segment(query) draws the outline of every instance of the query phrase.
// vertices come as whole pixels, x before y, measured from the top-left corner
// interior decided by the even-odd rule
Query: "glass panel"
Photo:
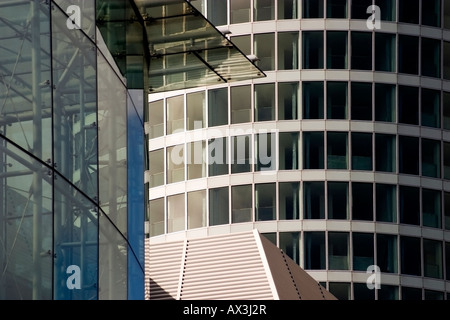
[[[280,232],[279,237],[279,248],[296,263],[299,264],[300,262],[300,232]]]
[[[373,189],[373,185],[370,183],[352,183],[352,220],[362,220],[373,221],[373,196],[374,194]]]
[[[419,71],[419,38],[415,36],[399,35],[398,62],[399,72],[402,73],[418,75]]]
[[[276,232],[270,233],[261,233],[261,235],[268,239],[271,242],[275,245],[277,245],[277,234]]]
[[[326,36],[327,34],[327,69],[347,69],[347,31],[327,31]]]
[[[351,82],[351,120],[365,120],[372,121],[372,83],[367,83]]]
[[[397,236],[395,235],[380,234],[376,234],[377,258],[377,264],[379,267],[381,272],[393,273],[397,273],[398,260],[397,255]]]
[[[327,119],[348,119],[348,82],[327,82]]]
[[[149,169],[150,179],[149,186],[150,188],[160,186],[164,184],[164,149],[158,149],[160,150],[151,151],[149,154]]]
[[[303,0],[302,6],[303,18],[323,18],[324,14],[323,0]]]
[[[166,126],[167,130],[167,134],[171,134],[184,131],[184,96],[180,95],[180,96],[173,97],[167,99],[167,121]]]
[[[149,105],[149,116],[148,116],[150,127],[149,137],[150,139],[160,137],[164,135],[164,100],[157,100],[159,101],[150,102]]]
[[[279,210],[279,220],[292,220],[299,219],[299,190],[300,186],[298,182],[286,182],[284,183],[279,183],[279,204],[278,202]]]
[[[421,242],[420,238],[409,237],[405,236],[400,236],[400,255],[401,273],[411,275],[421,276]]]
[[[231,37],[232,42],[246,55],[250,55],[252,52],[252,45],[251,36],[249,35],[245,35],[241,36],[235,36]]]
[[[164,225],[164,215],[165,211],[164,204],[164,198],[158,198],[160,199],[150,200],[148,210],[150,230],[150,237],[151,237],[163,234],[165,230]]]
[[[360,271],[367,271],[368,267],[374,264],[374,235],[369,233],[362,233],[352,232],[353,246],[353,270]]]
[[[167,175],[166,179],[167,183],[171,183],[180,182],[185,180],[184,149],[184,145],[180,145],[176,146],[167,148],[166,163],[167,161]]]
[[[426,189],[422,189],[422,222],[425,227],[441,228],[441,206],[442,208],[441,201],[441,191],[437,190]]]
[[[298,69],[298,64],[299,59],[298,54],[298,50],[299,32],[279,32],[278,35],[278,70],[291,70]]]
[[[422,88],[421,105],[421,122],[422,126],[426,126],[430,127],[439,128],[441,127],[440,114],[441,107],[440,106],[441,102],[441,98],[440,91],[436,90]]]
[[[327,182],[327,188],[328,195],[327,193],[328,205],[328,219],[344,219],[344,220],[348,219],[348,212],[349,214],[348,205],[348,182]]]
[[[231,164],[231,174],[237,173],[248,172],[252,171],[252,145],[251,140],[252,140],[250,135],[244,135],[240,136],[232,137],[232,144],[231,148],[232,152],[231,159],[232,163]]]
[[[329,263],[328,269],[333,270],[349,270],[349,234],[341,232],[328,232],[328,265]]]
[[[229,124],[228,117],[228,88],[220,88],[222,89],[208,90],[208,126],[211,127],[225,125]]]
[[[198,190],[200,191],[191,192],[187,193],[187,217],[188,229],[191,229],[205,227],[207,222],[206,219],[206,190]]]
[[[443,75],[444,79],[449,80],[450,80],[450,42],[444,41],[443,44],[443,52],[444,50],[443,57],[443,65],[444,63],[443,70]]]
[[[275,83],[270,83],[268,84],[258,84],[254,86],[254,97],[255,113],[254,118],[255,116],[255,121],[268,121],[275,120]]]
[[[381,184],[376,184],[376,220],[384,222],[397,222],[397,202],[396,187],[395,185]]]
[[[196,179],[206,177],[206,163],[205,159],[206,145],[206,141],[195,141],[197,142],[188,143],[187,146],[187,178],[190,179]]]
[[[378,299],[376,300],[390,300],[390,301],[394,300],[398,300],[399,296],[399,288],[398,286],[390,285],[381,285],[380,288],[381,289],[377,291],[378,293]]]
[[[422,59],[421,63],[422,71],[422,75],[430,77],[440,78],[441,70],[441,40],[430,39],[422,37],[422,50],[421,55]]]
[[[375,290],[373,290],[369,289],[366,283],[353,283],[354,290],[354,300],[375,300]]]
[[[422,300],[422,289],[420,288],[414,288],[406,287],[402,287],[402,300]]]
[[[372,33],[366,32],[351,32],[351,46],[352,50],[351,59],[351,68],[354,70],[372,70]],[[367,15],[365,12],[367,5],[364,10],[364,19],[367,19]]]
[[[348,134],[345,132],[327,132],[327,169],[348,169]]]
[[[303,82],[303,119],[324,119],[324,86],[323,82]]]
[[[422,6],[421,10],[422,16],[422,24],[434,27],[440,27],[441,25],[441,0],[425,0],[427,1],[422,1]]]
[[[303,182],[304,202],[304,210],[303,214],[305,219],[325,219],[325,193],[324,182]]]
[[[243,123],[252,121],[252,117],[251,113],[252,109],[251,104],[251,88],[250,84],[245,86],[241,86],[231,87],[231,124]]]
[[[185,230],[185,193],[167,197],[167,232],[170,233]]]
[[[273,20],[275,19],[275,1],[273,0],[254,0],[254,21],[258,21]]]
[[[347,18],[347,0],[327,0],[327,18]]]
[[[418,24],[419,22],[419,0],[398,0],[399,2],[399,22],[403,22],[407,23]]]
[[[278,9],[278,19],[297,19],[298,17],[298,7],[297,0],[285,0],[281,1],[277,1]]]
[[[324,60],[323,62],[324,54],[324,43],[323,38],[324,36],[322,31],[303,31],[302,35],[303,41],[303,69],[322,69],[324,66]],[[312,0],[313,2],[317,2],[317,0]]]
[[[329,282],[329,289],[328,287],[329,292],[333,294],[338,300],[350,300],[351,296],[351,288],[350,283],[334,282]]]
[[[226,25],[227,23],[227,2],[223,1],[209,0],[207,0],[207,16],[209,21],[216,26]]]
[[[303,169],[324,169],[324,132],[303,132]]]
[[[322,270],[326,269],[326,262],[325,249],[326,251],[325,242],[325,232],[304,232],[304,269],[309,270]]]
[[[450,230],[450,193],[448,192],[444,192],[444,226],[446,230]]]
[[[372,137],[372,133],[359,133],[351,132],[352,156],[352,170],[363,170],[372,171],[373,169],[372,144],[373,146]]]
[[[391,122],[395,122],[396,118],[396,108],[395,104],[396,98],[395,89],[395,85],[384,84],[377,83],[375,86],[375,121]]]
[[[381,12],[381,20],[388,21],[396,21],[396,1],[394,0],[375,0],[375,5],[379,5]]]
[[[241,186],[231,186],[232,214],[232,223],[248,222],[252,221],[252,185],[243,185]]]
[[[446,92],[443,92],[443,123],[444,129],[449,130],[450,128],[450,93]]]
[[[450,0],[444,0],[444,28],[446,29],[450,29]]]
[[[246,22],[250,22],[250,0],[230,0],[231,25],[232,24],[234,24]]]
[[[424,290],[424,300],[444,300],[444,292],[442,292],[431,290]]]
[[[298,147],[299,141],[299,133],[295,132],[295,133],[283,132],[279,134],[279,170],[295,170],[299,169],[299,145]]]
[[[269,184],[255,184],[255,221],[261,221],[276,220],[276,183],[271,183]]]
[[[209,176],[214,176],[228,174],[229,170],[228,165],[229,165],[228,156],[228,138],[216,138],[209,140],[209,145],[208,146],[209,150],[208,152]]]
[[[400,223],[415,225],[420,225],[420,189],[415,187],[403,186],[399,186],[399,197],[400,219]]]
[[[255,171],[259,171],[276,170],[276,153],[275,149],[276,143],[276,137],[275,133],[262,133],[255,135],[255,156],[256,160],[255,167]]]
[[[450,278],[450,242],[445,242],[445,256],[446,274],[446,279],[449,280]]]
[[[351,3],[351,19],[362,19],[366,20],[368,18],[368,14],[366,12],[368,7],[372,5],[372,0],[352,0]]]
[[[298,81],[294,83],[278,83],[278,120],[294,120],[298,119],[298,112],[299,86]]]
[[[399,86],[398,95],[398,103],[399,123],[418,125],[419,123],[419,88],[415,87],[405,86]]]
[[[275,33],[269,33],[265,34],[254,34],[254,52],[258,59],[255,64],[261,69],[265,71],[266,70],[275,70]]]
[[[422,139],[422,175],[425,176],[439,178],[441,177],[440,170],[441,172],[441,145],[440,141],[433,140],[427,139]]]
[[[187,130],[192,130],[204,128],[206,125],[206,106],[205,93],[203,90],[202,92],[190,93],[186,95],[186,109],[187,114],[186,125]]]
[[[424,276],[427,277],[442,279],[443,277],[443,261],[442,242],[433,240],[423,239],[424,261]]]
[[[375,71],[396,72],[396,36],[391,34],[381,33],[376,32],[375,35]],[[380,12],[383,12],[382,8]]]
[[[228,224],[229,222],[229,187],[225,187],[221,188],[209,189],[209,225],[211,226],[215,225]]]
[[[410,174],[419,175],[419,138],[413,137],[399,136],[399,172],[405,174]]]

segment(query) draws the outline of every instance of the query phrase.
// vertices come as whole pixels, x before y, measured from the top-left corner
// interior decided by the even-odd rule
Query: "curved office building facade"
[[[450,152],[450,1],[438,0],[199,0],[190,2],[247,55],[255,57],[256,64],[267,76],[232,84],[222,83],[202,88],[150,94],[147,124],[149,168],[146,177],[149,187],[147,234],[152,242],[188,237],[225,234],[257,229],[281,249],[339,299],[448,299],[450,293]],[[373,278],[371,270],[380,271]]]

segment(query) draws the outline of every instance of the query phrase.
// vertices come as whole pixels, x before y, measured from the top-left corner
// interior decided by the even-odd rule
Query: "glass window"
[[[418,75],[419,71],[419,38],[415,36],[399,35],[398,62],[399,73],[402,73]]]
[[[441,174],[440,175],[441,165],[441,145],[440,141],[433,140],[427,139],[422,139],[422,175],[430,177],[440,178]]]
[[[206,220],[206,190],[201,190],[187,193],[187,206],[188,204],[187,213],[187,217],[188,229],[191,229],[205,227],[207,223]]]
[[[376,220],[383,222],[397,222],[397,202],[396,187],[395,185],[381,184],[376,184]]]
[[[446,279],[449,280],[450,278],[450,242],[445,242],[445,253],[446,271]]]
[[[252,221],[252,185],[243,185],[241,186],[231,186],[232,214],[232,223],[248,222]]]
[[[352,82],[351,85],[351,120],[372,120],[372,83],[368,83]]]
[[[379,5],[381,12],[381,20],[386,21],[396,21],[396,1],[394,0],[375,0],[375,5]]]
[[[166,102],[167,106],[167,122],[166,126],[168,135],[171,134],[185,130],[184,129],[184,95],[168,98]]]
[[[185,193],[167,197],[167,213],[168,217],[167,226],[167,232],[170,233],[185,230]]]
[[[326,0],[327,2],[327,18],[347,18],[347,0]]]
[[[231,41],[246,55],[250,55],[252,52],[252,48],[251,43],[252,45],[251,36],[249,35],[245,35],[241,36],[235,36],[231,37]]]
[[[298,69],[298,63],[299,59],[298,54],[298,50],[299,32],[279,32],[278,35],[278,70],[291,70]]]
[[[441,191],[437,190],[426,189],[422,189],[422,224],[426,227],[441,228]]]
[[[151,188],[163,185],[164,183],[164,149],[160,149],[153,151],[149,152],[149,170],[150,178],[149,187]]]
[[[443,123],[444,129],[449,130],[450,128],[450,93],[446,92],[443,92]]]
[[[309,182],[304,182],[303,186],[304,196],[304,219],[325,219],[325,195],[324,182],[311,182],[307,181]]]
[[[254,49],[255,54],[258,58],[255,64],[262,70],[275,70],[275,48],[276,50],[275,41],[275,33],[267,33],[263,34],[254,34]]]
[[[372,133],[361,133],[351,132],[352,157],[352,170],[363,170],[372,171],[373,167],[372,146],[373,146],[372,137]]]
[[[298,232],[280,232],[279,237],[279,248],[291,258],[295,263],[299,264],[300,262],[299,255],[300,257],[300,233]]]
[[[431,290],[426,290],[425,288],[424,293],[424,300],[444,300],[444,292],[442,292]]]
[[[421,40],[422,47],[421,58],[422,56],[421,67],[422,67],[421,71],[422,76],[425,76],[439,78],[441,77],[440,73],[441,67],[441,40],[426,38],[422,37]]]
[[[436,90],[422,88],[421,107],[421,122],[422,126],[434,127],[435,128],[440,128],[440,113],[441,107],[440,109],[441,100],[440,91]]]
[[[443,277],[443,263],[442,242],[433,240],[423,239],[424,263],[424,276],[427,277],[442,279]]]
[[[372,70],[372,33],[368,32],[351,32],[351,46],[352,50],[351,59],[351,68],[354,70]],[[365,19],[367,19],[367,14],[365,14]]]
[[[225,224],[229,223],[229,187],[223,187],[221,188],[209,189],[209,225],[211,226]]]
[[[329,292],[333,294],[339,301],[342,300],[350,300],[351,298],[351,288],[350,283],[336,282],[329,282],[329,289],[328,287]]]
[[[347,69],[347,31],[327,31],[326,36],[327,34],[327,69]]]
[[[441,0],[422,0],[422,6],[421,10],[422,16],[422,24],[425,25],[435,27],[440,27],[441,25]]]
[[[421,288],[403,287],[402,288],[402,300],[422,300],[422,290]]]
[[[419,124],[419,88],[415,87],[407,86],[399,86],[398,91],[398,111],[399,123],[417,125]]]
[[[444,79],[449,80],[450,80],[450,42],[446,41],[444,41],[443,44],[444,48],[443,64],[444,64],[443,69],[443,75]]]
[[[399,172],[405,174],[410,174],[419,175],[419,138],[403,136],[399,136]]]
[[[252,120],[251,109],[252,111],[251,104],[251,85],[246,85],[244,86],[239,86],[231,87],[231,123],[233,124],[251,122]]]
[[[303,169],[324,169],[324,132],[303,132],[303,151],[304,149],[303,156],[304,156],[303,163]]]
[[[444,192],[444,224],[445,224],[444,226],[446,230],[450,230],[450,192]]]
[[[348,212],[349,214],[348,205],[348,182],[327,182],[328,217],[328,219],[340,219],[344,220],[348,219]]]
[[[226,25],[227,23],[227,2],[225,1],[207,0],[207,16],[209,21],[216,26]]]
[[[396,148],[395,137],[394,135],[380,134],[377,133],[375,136],[375,155],[376,153],[375,169],[376,171],[387,172],[396,172]]]
[[[398,0],[399,2],[399,22],[418,24],[419,22],[419,0]]]
[[[391,122],[395,122],[396,118],[396,106],[395,102],[396,100],[395,89],[395,85],[377,83],[375,86],[375,121]]]
[[[323,18],[324,11],[323,4],[324,6],[323,0],[303,0],[302,10],[303,14],[303,18]]]
[[[164,135],[164,100],[157,100],[159,101],[151,102],[149,104],[149,116],[148,116],[150,127],[149,137],[150,139],[162,136]]]
[[[300,187],[298,182],[284,182],[279,184],[279,204],[278,202],[279,210],[279,220],[292,220],[299,219],[299,189]]]
[[[327,132],[327,169],[348,169],[348,132]]]
[[[276,220],[276,183],[270,183],[266,184],[255,184],[255,221],[261,221]]]
[[[289,133],[291,132],[279,132],[279,170],[295,170],[299,169],[299,152],[298,148],[299,138],[299,133],[297,132]]]
[[[373,290],[369,289],[366,283],[353,283],[354,299],[355,300],[375,300],[375,290]]]
[[[328,269],[333,270],[349,270],[349,234],[342,232],[328,232],[328,265],[329,263]]]
[[[326,248],[325,245],[325,232],[304,232],[304,268],[308,270],[322,270],[326,269],[326,259],[325,252]]]
[[[225,136],[224,138],[217,138],[209,140],[208,149],[208,154],[209,176],[214,176],[228,174],[229,170],[228,169],[229,160],[228,162],[228,140]]]
[[[187,130],[191,130],[204,128],[206,125],[206,109],[205,92],[204,91],[200,92],[191,93],[187,94],[186,99],[187,116],[186,123]]]
[[[351,19],[362,19],[367,20],[369,16],[367,13],[367,8],[372,5],[372,0],[352,0],[351,3]]]
[[[324,119],[324,86],[323,82],[303,82],[303,119]]]
[[[304,31],[302,35],[303,41],[303,69],[322,69],[324,66],[324,47],[323,38],[324,36],[322,31]],[[313,0],[311,1],[317,2],[317,0]]]
[[[446,29],[450,29],[450,0],[444,0],[444,28]]]
[[[398,262],[397,253],[397,235],[377,234],[376,233],[377,257],[376,263],[379,267],[381,272],[393,273],[397,273],[397,260]]]
[[[187,161],[188,159],[187,168],[187,179],[195,179],[202,178],[206,176],[206,161],[204,161],[205,157],[206,144],[205,141],[195,141],[197,142],[187,143]]]
[[[421,276],[421,249],[420,238],[401,236],[400,239],[400,255],[401,273],[411,275]]]
[[[231,161],[232,159],[231,168],[231,172],[232,174],[236,173],[249,172],[251,171],[251,165],[253,162],[251,157],[252,153],[251,140],[251,135],[243,135],[239,136],[232,137],[232,144],[231,148],[232,152]]]
[[[405,186],[399,186],[399,199],[400,219],[400,223],[415,225],[420,225],[420,189],[415,187]]]
[[[180,182],[185,180],[184,149],[184,145],[180,145],[176,146],[167,148],[167,157],[166,155],[167,161],[167,183],[171,183]]]
[[[298,113],[299,83],[297,82],[292,83],[286,82],[288,83],[278,83],[278,120],[294,120],[298,119]]]
[[[268,84],[258,84],[254,86],[254,89],[255,121],[268,121],[275,120],[275,83],[270,83]]]
[[[254,0],[254,21],[258,21],[273,20],[275,19],[275,1],[273,0]]]
[[[276,170],[276,155],[275,153],[276,137],[275,133],[263,133],[255,135],[255,156],[256,160],[255,167],[255,171],[259,171]]]
[[[348,82],[327,82],[327,119],[348,119]]]
[[[352,220],[362,220],[373,221],[373,194],[374,196],[373,185],[370,183],[358,183],[354,182],[356,183],[352,183]]]
[[[353,270],[358,271],[367,271],[368,267],[374,264],[374,235],[370,233],[364,233],[352,232],[353,246]]]
[[[250,0],[230,0],[230,8],[231,20],[231,24],[235,24],[239,23],[250,22]]]
[[[394,300],[398,300],[399,296],[399,288],[398,286],[390,285],[381,285],[380,288],[377,292],[378,295],[377,300],[390,300],[390,301]]]
[[[159,235],[164,234],[164,212],[165,214],[164,205],[164,198],[160,198],[153,200],[149,201],[148,212],[149,227],[150,237]]]
[[[275,245],[277,245],[277,233],[275,232],[271,232],[269,233],[261,233],[262,235]]]
[[[297,19],[298,17],[298,5],[297,0],[285,0],[281,1],[277,1],[278,9],[278,18],[279,20],[284,19]]]
[[[375,71],[394,72],[396,71],[396,61],[395,57],[396,51],[396,36],[392,34],[383,33],[375,32]],[[382,13],[384,11],[381,9]]]
[[[219,126],[228,124],[228,88],[222,88],[220,89],[208,90],[208,123],[209,127]]]

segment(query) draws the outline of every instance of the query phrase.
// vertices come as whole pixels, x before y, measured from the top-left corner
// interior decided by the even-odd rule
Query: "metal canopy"
[[[130,46],[137,47],[144,43],[148,48],[148,52],[143,53],[149,67],[147,84],[150,93],[181,89],[265,77],[266,75],[221,32],[213,25],[194,7],[187,0],[171,0],[167,1],[153,0],[133,0],[131,5],[138,14],[134,19],[144,25],[143,38],[135,34],[137,28],[127,28],[126,43],[128,56]],[[125,59],[130,60],[131,56]]]

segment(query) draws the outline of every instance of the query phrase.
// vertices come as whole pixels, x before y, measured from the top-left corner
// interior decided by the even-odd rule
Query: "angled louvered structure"
[[[145,299],[150,300],[307,300],[335,300],[336,298],[316,281],[278,248],[258,232],[257,231],[182,240],[153,243],[148,239],[146,245],[146,271]]]

